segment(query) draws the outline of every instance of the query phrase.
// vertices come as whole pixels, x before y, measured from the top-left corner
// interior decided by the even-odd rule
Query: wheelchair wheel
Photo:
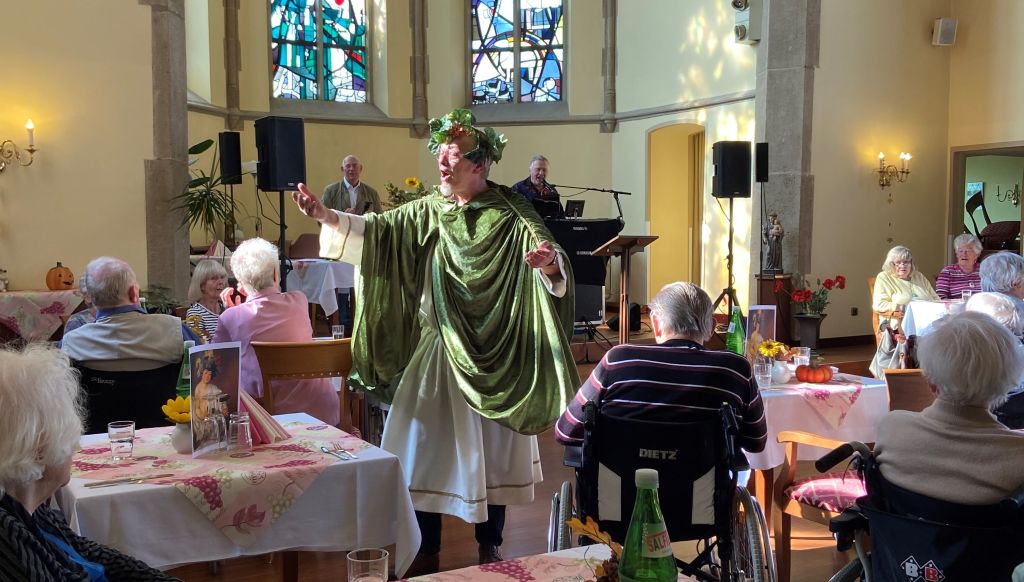
[[[729,567],[733,575],[729,577],[736,582],[775,582],[776,576],[773,557],[768,539],[768,532],[762,511],[744,487],[737,487],[735,518],[733,522],[733,559]]]
[[[574,515],[573,507],[574,503],[573,498],[572,485],[570,481],[564,481],[558,493],[553,494],[549,520],[548,539],[548,552],[566,549],[572,547],[571,531],[565,522]]]
[[[863,567],[859,559],[854,559],[845,566],[831,578],[830,577],[829,582],[856,582],[865,580]]]

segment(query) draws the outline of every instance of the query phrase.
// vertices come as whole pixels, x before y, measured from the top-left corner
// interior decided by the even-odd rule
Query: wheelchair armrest
[[[563,463],[566,467],[578,468],[582,468],[582,446],[575,446],[567,445],[564,450]]]
[[[737,448],[732,459],[731,468],[735,471],[749,471],[751,468],[748,460],[743,449]]]
[[[1007,498],[1000,502],[1000,506],[1007,511],[1018,512],[1024,507],[1024,486],[1017,489]]]
[[[867,531],[868,527],[868,521],[855,504],[837,516],[830,519],[829,524],[829,531],[832,532],[837,544],[837,551],[843,552],[849,550],[853,545],[856,531]]]

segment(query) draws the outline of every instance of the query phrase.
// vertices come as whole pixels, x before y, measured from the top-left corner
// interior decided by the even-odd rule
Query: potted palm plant
[[[190,157],[189,166],[195,165],[198,160],[197,156],[205,152],[212,146],[214,147],[209,173],[199,168],[190,169],[191,177],[182,193],[175,197],[179,204],[174,208],[184,210],[182,226],[198,227],[215,237],[216,228],[223,223],[225,230],[225,244],[233,246],[235,215],[235,204],[233,198],[224,191],[217,152],[213,139],[207,139],[190,147],[188,153]]]

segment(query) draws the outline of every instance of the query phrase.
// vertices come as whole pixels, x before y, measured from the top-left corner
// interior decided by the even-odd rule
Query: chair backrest
[[[107,371],[91,369],[74,363],[80,374],[80,383],[86,394],[86,406],[88,414],[86,425],[86,434],[106,433],[108,422],[122,420],[134,420],[137,428],[149,428],[169,425],[160,407],[175,396],[181,363],[177,362],[153,369],[141,371]]]
[[[299,236],[290,246],[287,254],[290,259],[311,259],[319,258],[320,247],[319,244],[319,234],[306,233]]]
[[[883,369],[883,377],[886,384],[889,401],[889,410],[906,410],[919,412],[930,405],[934,401],[935,396],[920,369],[914,368],[910,369]]]
[[[984,201],[984,192],[977,192],[965,201],[965,210],[974,227],[974,234],[980,237],[981,233],[973,214],[979,207],[981,208],[987,225],[993,222],[992,221],[987,212]]]
[[[346,339],[303,342],[267,342],[255,341],[251,342],[261,370],[263,390],[263,406],[269,413],[274,414],[274,403],[272,379],[301,379],[339,377],[346,378],[352,367],[351,338]],[[342,419],[346,418],[343,403]],[[342,390],[342,399],[346,391]]]
[[[729,527],[735,484],[729,470],[729,449],[722,416],[717,413],[702,421],[679,423],[649,421],[609,416],[597,412],[592,429],[585,430],[583,462],[579,487],[582,513],[596,518],[602,529],[621,543],[625,538],[635,501],[635,470],[641,468],[655,468],[659,474],[659,497],[669,536],[673,541],[699,539],[717,535],[721,527]]]

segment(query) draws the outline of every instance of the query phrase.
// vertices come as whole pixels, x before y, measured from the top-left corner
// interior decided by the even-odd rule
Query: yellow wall
[[[946,253],[946,190],[948,158],[946,147],[950,49],[931,46],[931,23],[934,18],[948,14],[949,0],[892,3],[885,0],[872,0],[858,3],[822,2],[820,67],[815,71],[813,132],[811,166],[815,184],[810,282],[843,273],[850,281],[847,290],[833,293],[822,329],[822,338],[870,334],[870,298],[866,280],[878,272],[888,249],[898,243],[910,247],[919,270],[933,278],[943,266]],[[881,191],[877,181],[877,152],[886,152],[888,163],[899,164],[899,151],[910,151],[913,156],[909,181]],[[851,306],[860,309],[857,317],[849,315]]]
[[[212,101],[210,69],[211,65],[210,50],[211,38],[209,24],[210,8],[208,0],[185,0],[186,44],[186,68],[188,89],[201,98],[208,102]]]
[[[690,259],[694,245],[700,246],[700,219],[694,216],[694,197],[704,194],[692,192],[692,182],[695,171],[691,162],[690,140],[692,135],[704,130],[701,126],[686,124],[677,124],[655,129],[648,134],[648,176],[650,187],[649,223],[651,232],[656,234],[661,238],[647,250],[649,256],[648,285],[652,295],[664,285],[677,281],[692,281],[700,276]]]
[[[984,182],[985,208],[993,222],[1011,220],[1019,221],[1021,217],[1021,207],[1013,205],[1005,196],[1008,191],[1013,192],[1016,186],[1018,193],[1020,188],[1024,188],[1024,158],[1015,156],[984,155],[968,157],[966,161],[966,183]],[[982,211],[977,209],[974,217],[979,229],[983,229],[986,223]],[[964,213],[964,224],[973,229],[973,225]],[[1004,195],[1004,202],[998,199],[1000,195]]]
[[[970,145],[1024,141],[1024,117],[1021,113],[1020,97],[1024,92],[1024,53],[1014,47],[1015,39],[1020,39],[1020,27],[1024,19],[1024,3],[1017,0],[951,0],[952,9],[943,15],[959,18],[955,47],[942,49],[950,53],[949,100],[949,143],[952,147]]]
[[[35,121],[37,153],[32,167],[9,167],[0,177],[0,268],[6,269],[13,289],[43,288],[46,271],[60,260],[79,276],[90,259],[106,254],[119,256],[133,265],[144,286],[147,267],[143,160],[153,156],[150,8],[136,3],[100,4],[76,2],[17,2],[4,5],[5,38],[4,81],[0,83],[0,140],[11,139],[25,147],[27,138],[23,125],[28,117]]]

